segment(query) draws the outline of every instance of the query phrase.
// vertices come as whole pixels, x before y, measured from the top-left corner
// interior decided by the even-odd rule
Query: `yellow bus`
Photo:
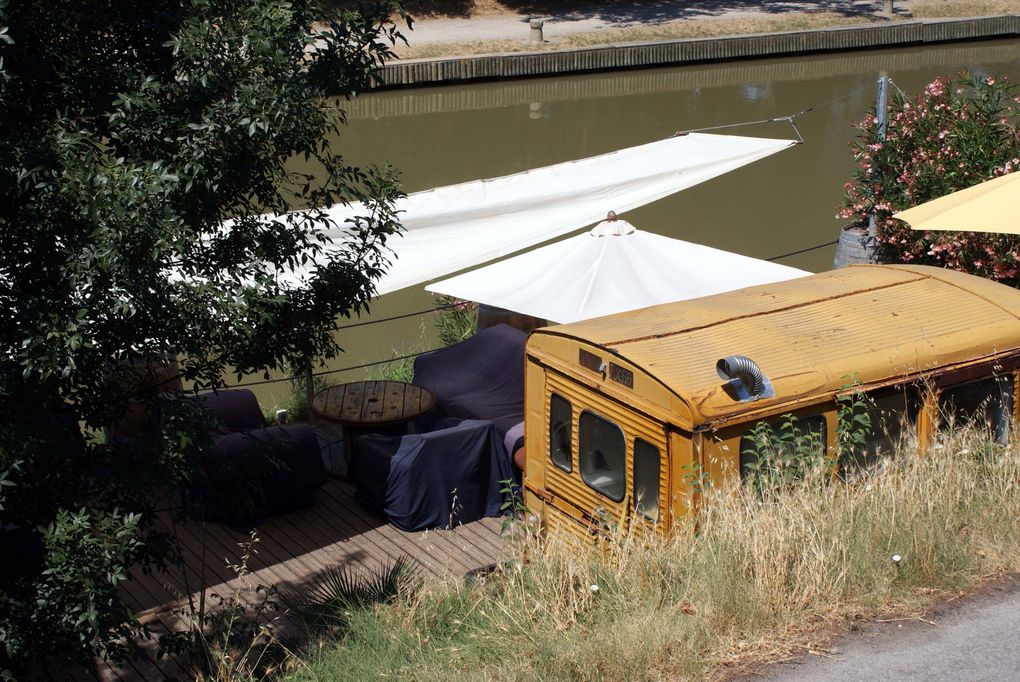
[[[748,439],[758,422],[776,423],[792,415],[830,452],[835,452],[840,396],[863,392],[884,424],[869,437],[863,456],[874,456],[896,438],[901,424],[915,431],[921,448],[929,446],[940,419],[981,419],[1002,442],[1017,422],[1016,372],[1020,362],[1020,291],[975,276],[924,266],[861,266],[534,331],[526,344],[524,504],[552,530],[559,527],[583,535],[606,518],[637,519],[664,532],[698,504],[698,480],[720,481],[741,474]]]

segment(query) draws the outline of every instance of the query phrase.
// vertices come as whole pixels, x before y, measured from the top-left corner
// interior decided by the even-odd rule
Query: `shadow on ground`
[[[657,0],[645,2],[638,0],[607,0],[600,2],[576,0],[499,0],[498,4],[503,6],[509,12],[564,21],[595,19],[624,26],[635,23],[656,24],[679,20],[719,16],[730,13],[780,14],[790,12],[829,12],[851,17],[873,14],[881,9],[882,0],[781,0],[765,2],[761,0]],[[425,16],[470,17],[475,5],[474,0],[408,0],[403,4],[411,14]]]

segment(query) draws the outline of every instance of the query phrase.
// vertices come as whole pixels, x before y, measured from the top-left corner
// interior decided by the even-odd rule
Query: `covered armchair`
[[[501,438],[524,418],[524,375],[526,334],[507,325],[501,324],[480,331],[474,336],[459,343],[417,357],[414,362],[414,376],[413,383],[427,390],[437,399],[433,419],[445,417],[488,420],[494,424]]]
[[[494,424],[483,420],[444,420],[438,429],[427,433],[393,437],[370,434],[359,437],[355,454],[354,479],[357,487],[355,499],[371,512],[388,517],[389,521],[402,530],[411,531],[450,527],[502,514],[505,498],[504,489],[513,476],[509,459]]]
[[[211,449],[202,456],[202,471],[192,487],[192,493],[206,518],[210,520],[244,521],[253,518],[256,507],[275,512],[284,512],[314,504],[319,487],[328,479],[313,427],[305,424],[267,426],[255,396],[250,390],[221,390],[196,397],[216,418],[217,428]]]

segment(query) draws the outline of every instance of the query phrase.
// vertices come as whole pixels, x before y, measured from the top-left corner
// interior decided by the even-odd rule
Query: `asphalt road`
[[[842,641],[835,643],[833,658],[811,656],[770,667],[759,679],[781,682],[855,680],[932,680],[979,681],[1020,680],[1020,586],[1015,584],[986,594],[924,618],[935,622],[934,626],[917,620],[873,624]]]

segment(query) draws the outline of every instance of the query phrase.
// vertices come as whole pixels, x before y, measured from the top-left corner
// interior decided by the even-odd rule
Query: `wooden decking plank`
[[[316,547],[303,556],[304,563],[312,567],[304,577],[305,581],[311,576],[320,574],[331,565],[335,563],[336,555],[341,554],[351,556],[341,544],[341,540],[328,536],[322,536],[320,541],[316,543]],[[305,532],[296,524],[292,524],[291,533],[306,535],[306,541],[310,542]]]
[[[392,560],[407,553],[400,545],[392,542],[391,536],[378,532],[388,525],[384,520],[373,516],[368,512],[364,510],[353,500],[348,486],[338,487],[328,491],[328,498],[326,502],[335,513],[335,517],[359,529],[362,537],[370,541]]]
[[[292,581],[299,578],[285,564],[286,559],[280,559],[274,555],[270,563],[258,558],[262,551],[273,544],[260,542],[255,545],[255,553],[249,563],[250,575],[259,575],[261,579],[268,579],[270,584],[282,581]],[[205,587],[207,594],[214,592],[223,592],[233,590],[237,587],[237,576],[235,572],[225,565],[225,559],[235,563],[240,561],[241,549],[235,546],[235,553],[217,561],[218,572],[208,578]],[[223,543],[223,529],[217,527],[217,524],[204,524],[205,528],[200,528],[199,532],[207,532],[209,537],[216,540],[217,544]],[[200,587],[196,572],[195,583],[191,587],[196,590]],[[209,560],[205,562],[208,569]]]
[[[480,547],[472,543],[470,538],[462,534],[456,535],[456,542],[458,546],[470,562],[472,566],[472,570],[498,562],[503,555],[485,546]]]
[[[292,558],[288,552],[279,547],[278,537],[266,543],[260,527],[256,526],[256,536],[260,541],[253,546],[254,552],[249,561],[249,570],[254,572],[280,565]],[[219,524],[207,522],[202,525],[202,529],[212,538],[216,539],[222,547],[230,549],[230,561],[239,562],[242,552],[239,544],[247,542],[249,536],[238,531],[234,531]],[[223,580],[229,580],[234,574],[230,569],[224,566],[229,573],[224,576]]]
[[[151,681],[167,679],[167,675],[154,658],[156,653],[149,651],[147,646],[139,656],[132,656],[123,664],[119,666],[107,663],[107,671],[116,679],[125,682],[133,682],[137,680]]]
[[[89,680],[97,680],[100,682],[127,682],[139,674],[133,668],[126,668],[126,674],[123,669],[126,664],[119,664],[97,658],[95,658],[91,670],[80,676],[80,679]],[[91,671],[91,675],[87,674]],[[75,679],[79,679],[77,675]]]
[[[342,498],[339,489],[334,489],[323,496],[322,502],[326,510],[331,513],[329,522],[344,525],[352,529],[351,540],[366,548],[366,553],[370,556],[376,555],[391,563],[402,556],[409,556],[408,552],[403,548],[396,545],[377,532],[380,525],[366,522],[364,518],[351,514],[346,506],[342,505],[338,500]],[[411,555],[412,560],[417,558]]]
[[[174,564],[169,564],[164,571],[154,567],[149,574],[141,573],[140,569],[133,572],[132,587],[126,589],[135,591],[129,593],[137,595],[138,591],[143,590],[148,597],[143,601],[144,607],[139,610],[145,610],[170,601],[175,601],[186,592],[184,585],[184,569]],[[189,548],[185,542],[179,542],[182,552],[188,552]],[[172,588],[176,588],[179,593],[175,594]]]
[[[350,549],[356,548],[367,556],[371,556],[387,548],[379,548],[365,536],[373,531],[358,529],[348,523],[344,523],[342,518],[333,518],[324,507],[329,501],[328,496],[323,495],[318,505],[306,511],[306,515],[300,518],[291,519],[292,525],[300,532],[310,538],[318,548],[330,550],[329,555],[342,554],[352,556]],[[383,551],[384,555],[388,556],[387,552]]]
[[[458,526],[455,530],[458,534],[466,539],[481,551],[487,551],[490,553],[501,553],[504,548],[502,541],[499,535],[491,533],[483,526],[477,522],[473,522],[465,525]]]
[[[182,680],[192,679],[193,675],[174,657],[156,658],[156,652],[152,651],[150,659],[153,666],[163,674],[165,679],[176,678]],[[188,626],[188,622],[180,615],[171,612],[163,612],[158,619],[167,633],[184,631]]]
[[[388,524],[377,522],[371,525],[367,524],[361,513],[352,513],[349,508],[344,502],[348,501],[352,504],[357,504],[348,495],[338,494],[343,491],[339,488],[334,490],[337,494],[329,496],[325,503],[335,512],[334,518],[341,519],[349,523],[359,524],[363,528],[367,528],[361,534],[362,538],[372,541],[374,545],[380,548],[392,561],[401,556],[409,557],[422,564],[422,568],[431,573],[441,575],[451,570],[434,556],[422,550],[414,543],[394,542],[392,536],[386,533],[378,532]]]
[[[335,501],[329,493],[334,486],[326,486],[320,494],[319,503],[311,510],[321,523],[333,529],[333,534],[340,534],[339,542],[334,541],[330,546],[333,554],[345,554],[349,560],[355,558],[350,550],[355,548],[367,558],[377,558],[381,564],[383,559],[391,561],[396,558],[394,550],[399,548],[390,547],[374,542],[374,526],[349,519],[345,509],[337,506]]]
[[[374,549],[381,557],[385,557],[387,563],[392,563],[400,559],[410,560],[429,573],[441,574],[446,571],[445,567],[437,567],[435,558],[422,550],[412,543],[396,544],[379,532],[377,527],[360,534],[355,538],[365,542],[370,542]]]
[[[272,546],[276,556],[282,560],[278,563],[287,563],[296,577],[301,575],[301,570],[308,571],[315,571],[318,567],[305,556],[317,547],[303,545],[291,530],[283,519],[286,515],[270,520],[259,526],[259,533],[261,537],[273,538]],[[291,564],[292,560],[296,564]]]
[[[467,550],[452,543],[449,538],[444,537],[443,532],[429,531],[440,541],[436,544],[432,545],[421,542],[421,534],[405,532],[388,525],[383,534],[398,547],[405,548],[409,546],[417,548],[428,557],[431,563],[437,563],[446,571],[456,574],[470,571],[498,560],[493,551],[486,551],[477,549]],[[369,514],[346,494],[340,501],[355,515],[361,516]]]
[[[318,501],[309,508],[264,519],[258,525],[256,551],[248,565],[251,572],[241,581],[226,564],[239,562],[246,533],[215,523],[191,520],[175,523],[166,510],[159,522],[178,536],[185,567],[172,566],[166,573],[135,574],[125,590],[126,599],[151,606],[140,614],[156,630],[187,628],[187,618],[173,610],[180,607],[172,590],[199,589],[198,578],[205,566],[207,595],[216,592],[227,596],[240,589],[239,595],[246,603],[257,599],[250,586],[261,584],[299,591],[329,567],[337,565],[355,565],[374,571],[400,558],[415,562],[427,573],[442,577],[458,576],[501,559],[506,551],[498,534],[501,519],[487,519],[446,531],[407,533],[371,515],[353,500],[354,486],[349,482],[332,479],[321,488]],[[149,660],[132,662],[128,668],[107,667],[105,679],[152,679],[156,675],[189,677],[177,661],[154,661],[155,644],[151,644]],[[343,427],[326,423],[315,430],[322,448],[343,440]],[[280,627],[287,627],[287,616],[281,615]],[[208,595],[207,608],[216,608]]]
[[[465,573],[470,569],[460,562],[455,552],[446,553],[441,551],[443,547],[438,547],[439,552],[432,552],[429,548],[418,544],[430,555],[437,560],[439,564],[453,573]],[[399,547],[409,543],[415,543],[415,534],[402,531],[387,523],[379,527],[382,535]],[[356,516],[368,515],[352,498],[338,500],[346,506],[349,511]],[[442,560],[444,555],[447,561]]]
[[[492,532],[485,527],[479,524],[470,524],[465,529],[465,533],[470,537],[474,539],[476,545],[486,547],[493,553],[501,554],[505,551],[506,547],[501,534]]]
[[[497,560],[502,551],[501,547],[494,543],[485,542],[482,537],[473,527],[477,521],[470,524],[463,525],[449,531],[444,531],[443,538],[457,546],[471,564],[471,570],[490,564]]]
[[[454,557],[462,568],[461,575],[466,574],[486,564],[484,557],[479,559],[477,553],[466,543],[459,539],[449,531],[437,530],[427,531],[420,541],[422,543],[432,543],[437,552],[447,553]]]
[[[177,539],[182,548],[191,558],[191,562],[184,556],[185,566],[196,566],[204,562],[208,568],[210,559],[203,559],[202,552],[215,558],[216,575],[225,575],[229,570],[225,563],[228,558],[232,561],[236,560],[239,555],[239,549],[233,537],[229,533],[223,534],[210,532],[210,523],[188,518],[177,521],[168,517],[166,523]]]
[[[465,561],[465,553],[445,536],[446,531],[433,530],[416,533],[405,531],[388,525],[388,534],[399,544],[410,542],[417,544],[434,556],[448,557],[448,566],[456,573],[462,575],[474,569],[470,561]]]
[[[179,523],[173,528],[182,551],[183,570],[179,574],[176,569],[172,575],[173,585],[179,592],[178,598],[186,597],[190,593],[194,593],[202,588],[204,568],[206,586],[219,584],[233,577],[234,573],[226,564],[227,560],[237,561],[240,551],[236,546],[232,548],[205,527],[201,522],[193,521],[187,523]]]
[[[147,575],[143,574],[140,569],[132,568],[129,572],[129,579],[123,582],[121,586],[122,594],[125,603],[135,611],[140,611],[150,607],[154,604],[162,603],[173,596],[160,587],[158,581],[153,578],[151,573]]]
[[[147,574],[138,569],[132,571],[131,586],[125,586],[126,591],[145,605],[140,610],[144,610],[177,598],[173,591],[167,587],[168,583],[175,586],[180,586],[183,577],[180,567],[170,563],[165,571],[154,567]],[[173,527],[167,524],[166,511],[157,514],[158,522],[173,535]],[[182,551],[187,551],[186,543],[178,542]],[[140,598],[144,593],[145,599]]]

